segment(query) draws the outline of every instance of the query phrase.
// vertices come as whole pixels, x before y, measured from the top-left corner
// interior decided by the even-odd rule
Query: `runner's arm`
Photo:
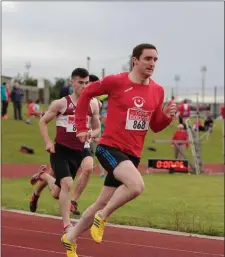
[[[162,109],[164,98],[164,92],[163,88],[159,88],[160,99],[159,104],[155,111],[153,113],[150,122],[150,127],[152,131],[156,133],[157,132],[161,131],[164,129],[171,123],[172,119],[173,118],[168,117],[163,111],[163,107]]]
[[[91,120],[91,126],[92,130],[91,135],[92,138],[95,138],[100,136],[101,129],[100,116],[99,111],[100,113],[100,107],[98,102],[96,102],[92,101],[91,103],[93,110],[93,114]]]
[[[106,94],[110,95],[112,91],[113,90],[114,90],[117,83],[116,82],[116,75],[109,75],[111,76],[106,76],[106,77],[99,81],[97,81],[91,84],[83,90],[82,90],[77,106],[75,118],[75,123],[77,127],[77,134],[88,131],[86,124],[86,117],[88,112],[88,108],[90,103],[90,101],[93,97]]]
[[[101,128],[100,129],[100,124],[99,115],[95,114],[93,114],[91,121],[92,130],[91,135],[91,137],[95,138],[100,136]]]
[[[39,124],[40,131],[46,145],[47,144],[51,142],[50,136],[49,138],[47,124],[56,117],[59,112],[61,112],[61,111],[63,107],[63,100],[65,99],[60,99],[52,102],[48,109],[42,118],[40,119]]]

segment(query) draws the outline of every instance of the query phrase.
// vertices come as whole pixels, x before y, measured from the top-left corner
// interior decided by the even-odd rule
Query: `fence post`
[[[106,77],[105,76],[105,68],[103,68],[102,71],[102,78]]]

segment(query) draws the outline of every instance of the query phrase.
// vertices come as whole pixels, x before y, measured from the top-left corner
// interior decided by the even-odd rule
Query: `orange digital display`
[[[184,168],[185,166],[183,161],[174,161],[162,160],[158,160],[156,163],[156,168],[168,169],[177,168]]]
[[[156,159],[150,159],[149,158],[148,163],[149,168],[160,169],[165,169],[177,171],[187,172],[188,170],[188,161],[186,160],[174,160]]]

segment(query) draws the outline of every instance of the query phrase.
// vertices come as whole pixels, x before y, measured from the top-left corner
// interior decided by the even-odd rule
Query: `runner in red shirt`
[[[134,48],[132,57],[133,63],[133,68],[131,72],[108,76],[99,82],[95,82],[82,91],[77,110],[75,120],[77,127],[77,137],[83,142],[88,138],[88,132],[85,123],[85,118],[90,100],[96,96],[105,94],[109,95],[107,119],[102,137],[96,150],[96,155],[104,169],[108,172],[101,195],[93,205],[87,209],[75,227],[63,236],[61,240],[66,249],[67,257],[77,257],[75,241],[84,231],[91,227],[91,236],[99,244],[102,240],[105,224],[108,217],[116,210],[142,193],[144,189],[144,182],[140,173],[137,168],[139,163],[145,136],[150,128],[155,132],[159,132],[168,126],[176,112],[176,108],[174,103],[169,103],[162,111],[162,106],[164,99],[164,89],[150,78],[152,76],[158,56],[155,46],[148,44],[141,44]]]

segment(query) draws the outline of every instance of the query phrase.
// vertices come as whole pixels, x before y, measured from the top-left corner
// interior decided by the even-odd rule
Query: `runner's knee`
[[[61,191],[70,192],[72,189],[73,185],[73,181],[71,177],[65,177],[67,178],[63,178],[60,182],[61,186]]]
[[[94,168],[86,168],[88,169],[83,168],[82,171],[82,175],[87,176],[88,176],[92,173],[93,169]]]
[[[58,186],[54,186],[51,192],[53,198],[57,200],[59,199],[60,189]]]
[[[59,193],[58,192],[52,191],[52,197],[57,200],[59,199]]]
[[[144,183],[143,179],[139,179],[141,180],[134,181],[131,185],[130,183],[129,189],[134,197],[136,197],[140,195],[144,190]]]
[[[86,156],[88,157],[85,157],[81,165],[82,169],[82,173],[86,175],[88,175],[93,171],[93,167],[94,163],[93,158],[90,156]]]

